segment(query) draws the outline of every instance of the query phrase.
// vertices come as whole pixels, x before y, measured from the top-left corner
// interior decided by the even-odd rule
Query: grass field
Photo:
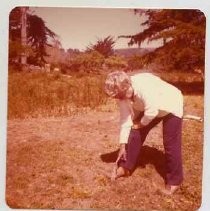
[[[14,119],[19,118],[21,119],[39,117],[62,116],[70,116],[83,110],[86,111],[93,109],[97,109],[102,106],[107,105],[108,98],[105,95],[103,91],[104,76],[100,75],[100,76],[93,75],[81,77],[58,74],[52,74],[44,72],[12,72],[9,74],[8,93],[8,119]],[[172,73],[162,74],[160,72],[159,76],[173,84],[182,90],[185,95],[193,94],[202,95],[204,91],[204,86],[201,78],[198,74],[176,73],[177,74]]]
[[[152,130],[142,150],[142,154],[137,167],[132,176],[111,182],[109,178],[118,153],[118,124],[119,116],[116,104],[112,101],[105,101],[100,87],[102,82],[98,81],[97,92],[94,85],[84,92],[84,78],[65,78],[61,76],[45,75],[25,73],[24,77],[19,72],[9,77],[9,113],[7,141],[7,171],[6,196],[7,204],[13,208],[77,209],[101,209],[166,210],[197,210],[201,204],[202,176],[203,134],[203,122],[188,120],[184,121],[183,130],[183,143],[182,147],[184,172],[184,181],[180,189],[174,196],[164,196],[157,189],[163,185],[164,179],[164,153],[162,144],[161,123]],[[203,92],[193,92],[194,86],[185,95],[185,113],[203,116]],[[70,98],[74,92],[80,106],[80,100],[87,96],[87,102],[79,108],[86,108],[80,110]],[[90,104],[88,99],[95,96],[94,104]],[[50,96],[50,106],[43,100]],[[75,90],[71,87],[79,85]],[[76,89],[81,91],[83,93],[76,92]],[[90,80],[96,80],[86,78],[85,81]],[[61,91],[64,87],[66,91]],[[22,92],[27,92],[24,96]],[[73,91],[66,90],[68,88]]]
[[[99,76],[87,76],[79,78],[75,76],[73,77],[68,75],[58,74],[52,74],[44,72],[43,73],[37,72],[33,73],[27,72],[24,73],[20,72],[14,72],[9,74],[8,101],[8,118],[18,118],[22,119],[27,118],[45,116],[61,116],[72,115],[79,110],[84,109],[88,110],[93,109],[105,103],[107,99],[102,89],[103,83],[103,77]]]

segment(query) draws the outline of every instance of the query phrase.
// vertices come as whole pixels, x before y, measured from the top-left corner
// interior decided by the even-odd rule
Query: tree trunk
[[[21,43],[23,50],[21,54],[21,65],[24,66],[27,64],[27,59],[26,52],[25,48],[27,43],[27,36],[26,27],[27,27],[26,25],[27,17],[26,15],[27,9],[26,7],[22,7],[21,10]]]

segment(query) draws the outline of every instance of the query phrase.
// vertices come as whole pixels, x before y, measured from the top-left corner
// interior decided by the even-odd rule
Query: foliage
[[[14,63],[16,59],[17,61],[18,56],[22,53],[24,49],[20,42],[21,41],[13,41],[9,40],[9,58],[11,62],[13,61]]]
[[[97,51],[88,51],[90,52],[78,53],[69,57],[66,65],[62,65],[62,72],[71,74],[78,73],[76,74],[80,76],[92,73],[101,74],[103,70],[105,72],[107,71],[111,71],[117,69],[125,69],[127,66],[127,62],[124,57],[115,55],[105,58],[104,56]]]
[[[27,33],[28,37],[28,43],[32,48],[34,51],[35,55],[28,59],[31,60],[33,64],[41,64],[45,63],[45,61],[44,57],[47,56],[46,49],[46,45],[50,45],[48,42],[48,38],[55,38],[56,36],[56,34],[48,28],[42,18],[41,18],[36,15],[30,15],[29,13],[28,18],[28,29]]]
[[[196,68],[204,69],[205,38],[205,28],[206,20],[204,15],[201,11],[197,10],[171,10],[169,9],[165,10],[135,10],[135,13],[140,15],[140,16],[144,15],[147,17],[146,21],[141,24],[143,27],[147,27],[140,33],[134,35],[124,36],[119,36],[121,37],[130,38],[129,45],[137,44],[141,45],[142,42],[146,41],[150,42],[155,40],[160,42],[162,39],[163,45],[155,50],[157,51],[149,53],[153,56],[150,57],[152,62],[162,65],[164,70],[177,70],[192,71]]]
[[[128,66],[130,71],[141,69],[145,67],[145,66],[148,62],[146,57],[137,55],[132,55],[134,56],[129,57],[128,62]]]
[[[69,60],[69,64],[68,65],[70,70],[74,72],[94,73],[98,73],[102,67],[102,65],[104,61],[104,56],[98,52],[96,51],[89,51],[91,52],[80,53],[76,55],[72,58]]]
[[[74,56],[79,54],[80,52],[80,50],[78,49],[74,49],[71,48],[67,49],[67,52],[69,56]]]
[[[28,46],[23,46],[20,41],[16,40],[17,41],[13,41],[9,40],[9,62],[10,66],[14,66],[12,67],[17,70],[21,70],[20,55],[23,53],[27,55],[28,56],[34,56],[34,53],[32,49]]]
[[[11,63],[15,63],[17,64],[19,62],[21,53],[24,51],[24,46],[21,45],[21,10],[20,8],[16,8],[12,10],[9,17],[9,62]]]
[[[44,57],[47,56],[46,49],[46,45],[49,45],[49,38],[54,39],[56,39],[56,34],[47,27],[42,19],[36,15],[31,14],[27,12],[27,46],[21,46],[21,9],[20,7],[16,7],[11,11],[9,19],[9,33],[10,47],[9,51],[11,51],[12,52],[8,55],[10,56],[10,61],[17,59],[20,57],[20,52],[22,52],[24,48],[30,49],[31,50],[27,52],[28,54],[28,62],[32,64],[38,65],[42,65],[45,61]]]
[[[116,69],[123,69],[127,67],[127,63],[124,57],[115,55],[114,56],[110,56],[107,58],[106,58],[104,63],[105,67],[109,69],[109,70]]]
[[[99,52],[101,54],[106,58],[114,54],[114,48],[113,50],[115,42],[113,37],[109,36],[103,39],[98,39],[96,43],[97,44],[90,44],[86,51],[88,52],[95,51]]]

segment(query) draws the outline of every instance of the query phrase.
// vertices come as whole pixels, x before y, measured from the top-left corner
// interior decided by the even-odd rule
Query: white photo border
[[[0,210],[16,210],[8,207],[5,200],[6,184],[6,166],[7,132],[7,97],[8,75],[8,36],[9,14],[12,9],[17,6],[44,7],[58,7],[81,8],[137,8],[160,9],[199,9],[206,15],[206,37],[205,60],[205,83],[204,116],[204,137],[203,160],[202,194],[202,203],[199,209],[201,211],[206,211],[210,210],[210,161],[210,137],[210,71],[209,73],[210,65],[210,41],[210,0],[140,0],[142,1],[136,0],[4,0],[1,2],[0,15],[0,39],[1,43],[0,52],[0,65],[1,69],[0,74],[0,100],[1,104],[0,109],[0,181]]]

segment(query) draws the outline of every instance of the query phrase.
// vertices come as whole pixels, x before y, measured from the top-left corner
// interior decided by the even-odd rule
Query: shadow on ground
[[[163,152],[153,147],[152,147],[145,145],[146,146],[142,146],[142,147],[139,159],[137,163],[137,167],[144,168],[149,164],[153,165],[160,176],[164,179],[165,177],[165,157]],[[115,150],[115,151],[104,154],[103,154],[100,156],[102,161],[108,163],[113,163],[116,161],[118,154],[119,150]]]

